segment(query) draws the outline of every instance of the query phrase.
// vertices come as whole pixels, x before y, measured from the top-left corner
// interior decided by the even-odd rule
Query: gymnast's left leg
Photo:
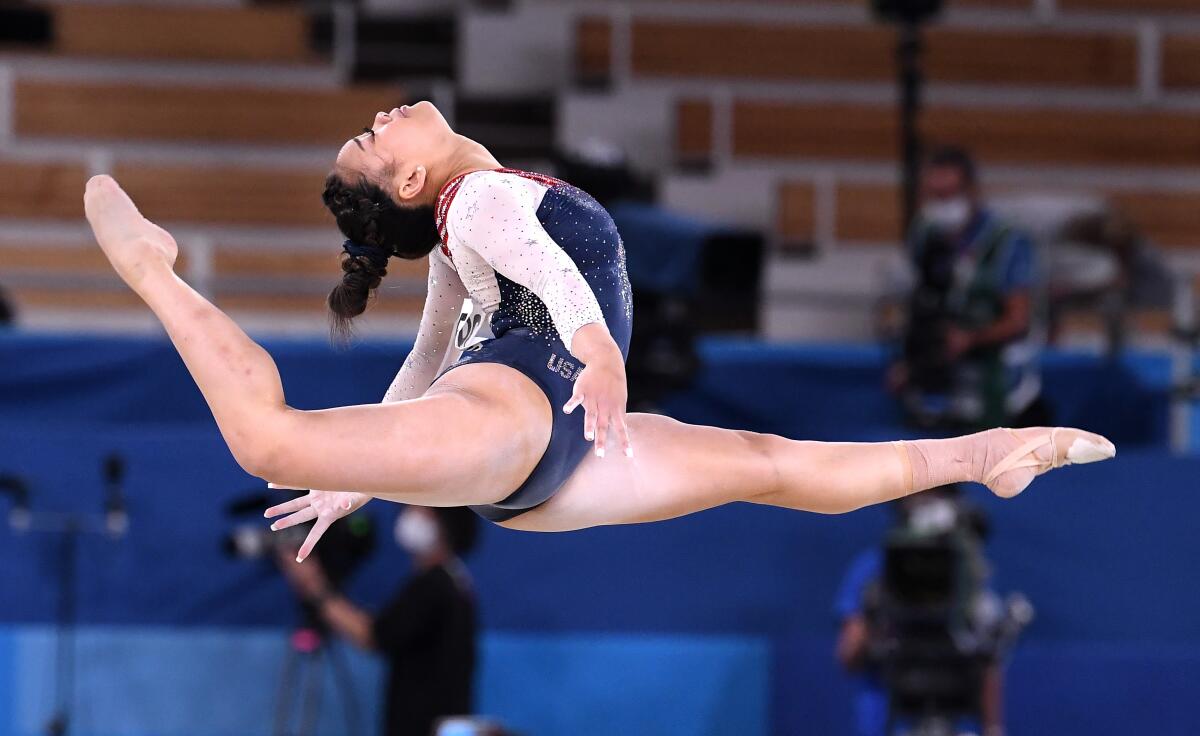
[[[1091,462],[1111,458],[1116,450],[1104,437],[1074,429],[999,429],[948,439],[887,443],[836,443],[793,441],[778,436],[690,425],[657,415],[629,414],[626,419],[635,453],[631,459],[614,452],[602,459],[590,453],[556,495],[542,505],[502,524],[507,527],[531,531],[562,531],[600,525],[646,522],[671,518],[732,502],[743,501],[821,513],[843,513],[948,483],[983,482],[996,494],[1008,498],[1021,492],[1037,474],[1065,464]]]
[[[548,407],[539,390],[516,371],[500,365],[463,366],[421,400],[301,412],[286,406],[281,380],[273,359],[231,320],[173,273],[177,244],[167,232],[142,217],[130,199],[109,176],[90,179],[85,196],[85,210],[99,244],[120,276],[153,309],[203,394],[235,459],[249,473],[286,486],[359,491],[391,500],[428,505],[487,504],[503,498],[531,472],[549,437]],[[492,440],[463,447],[457,440],[465,436],[487,436]],[[472,386],[496,386],[492,396]],[[528,398],[533,391],[539,403]]]

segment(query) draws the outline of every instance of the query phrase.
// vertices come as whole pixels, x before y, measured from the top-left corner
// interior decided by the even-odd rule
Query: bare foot
[[[111,176],[99,175],[88,180],[84,196],[85,212],[99,245],[120,277],[136,291],[147,274],[158,269],[172,270],[179,250],[174,238],[166,231],[143,217],[129,197]]]
[[[1115,457],[1116,448],[1110,441],[1100,435],[1071,428],[1028,428],[1024,429],[994,429],[979,435],[987,441],[976,453],[974,465],[979,479],[1000,497],[1010,498],[1020,493],[1039,475],[1064,465],[1092,463]]]

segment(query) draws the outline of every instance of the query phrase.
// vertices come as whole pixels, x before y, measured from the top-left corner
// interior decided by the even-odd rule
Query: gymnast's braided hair
[[[334,172],[327,177],[322,198],[325,205],[334,215],[338,228],[347,239],[343,247],[346,254],[342,261],[343,279],[329,294],[328,305],[331,311],[331,326],[335,337],[348,338],[350,333],[350,320],[364,312],[371,295],[386,274],[387,260],[393,256],[414,260],[426,256],[439,242],[433,205],[401,206],[379,185],[360,173]]]

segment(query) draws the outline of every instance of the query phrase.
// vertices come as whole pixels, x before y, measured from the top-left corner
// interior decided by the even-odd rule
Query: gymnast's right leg
[[[630,414],[626,419],[635,452],[631,459],[614,452],[602,460],[589,454],[559,492],[546,503],[502,524],[507,527],[532,531],[561,531],[600,525],[646,522],[676,517],[731,502],[744,501],[820,513],[843,513],[948,483],[984,482],[998,495],[1010,497],[1024,489],[1037,474],[1069,462],[1090,462],[1110,458],[1116,451],[1104,437],[1072,429],[992,430],[958,438],[889,443],[837,443],[794,441],[778,436],[691,425],[656,415]]]
[[[357,491],[393,500],[430,505],[488,504],[502,499],[529,475],[548,443],[550,411],[543,394],[526,378],[508,367],[492,365],[463,366],[445,378],[426,397],[413,401],[301,411],[286,406],[280,376],[269,354],[252,341],[232,320],[184,282],[172,270],[178,248],[168,232],[146,220],[112,178],[101,175],[88,181],[84,207],[99,244],[122,279],[149,305],[162,324],[204,396],[235,459],[247,472],[284,486]],[[355,376],[334,376],[329,380],[355,380]]]

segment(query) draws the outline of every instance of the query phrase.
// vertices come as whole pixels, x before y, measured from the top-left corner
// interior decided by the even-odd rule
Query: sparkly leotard
[[[554,410],[551,437],[545,453],[526,481],[507,498],[494,505],[471,507],[482,516],[493,521],[505,521],[548,500],[566,481],[592,446],[583,437],[583,411],[566,415],[560,410],[573,393],[573,383],[584,367],[569,351],[574,332],[586,324],[603,321],[623,354],[627,356],[632,316],[632,301],[622,243],[610,216],[590,195],[564,182],[544,175],[508,169],[468,173],[445,184],[435,206],[442,245],[430,255],[429,291],[416,344],[389,394],[389,399],[416,398],[429,388],[448,348],[448,337],[467,294],[490,318],[494,338],[470,349],[446,370],[470,363],[502,363],[522,372],[543,390]]]

